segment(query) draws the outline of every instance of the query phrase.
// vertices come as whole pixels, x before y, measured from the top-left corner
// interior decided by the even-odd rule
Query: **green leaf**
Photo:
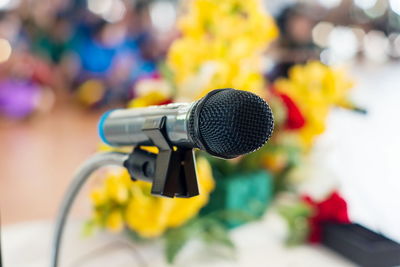
[[[125,234],[126,232],[127,237],[131,239],[132,241],[140,243],[147,243],[152,241],[156,238],[146,238],[142,237],[136,232],[126,227],[124,231]]]
[[[301,202],[293,205],[282,206],[278,208],[279,214],[286,220],[289,230],[289,234],[287,238],[286,243],[291,246],[300,244],[304,243],[309,233],[309,224],[308,220],[311,215],[313,211],[311,207],[305,203]]]
[[[289,163],[281,172],[275,175],[275,181],[274,190],[274,194],[276,195],[280,192],[284,191],[288,191],[288,176],[290,172],[294,167],[294,165]]]
[[[182,228],[177,228],[169,230],[165,237],[165,253],[167,260],[169,264],[173,263],[176,257],[181,250],[188,241],[191,235],[187,228],[184,226],[180,227]]]
[[[211,219],[206,221],[204,225],[204,229],[202,233],[202,239],[208,244],[220,244],[232,249],[235,247],[234,244],[230,238],[228,229],[220,222],[217,220],[213,220]]]
[[[305,242],[309,234],[309,226],[308,219],[303,217],[299,217],[289,224],[289,233],[290,233],[286,240],[286,244],[290,246],[293,246],[301,244]]]
[[[92,236],[97,227],[96,221],[93,219],[86,221],[83,226],[81,234],[84,237],[88,237]]]
[[[164,237],[165,237],[165,252],[166,258],[168,263],[173,263],[175,259],[178,254],[187,243],[189,240],[197,238],[201,239],[207,244],[221,245],[221,246],[234,250],[234,244],[230,238],[228,228],[220,221],[215,218],[210,218],[208,215],[203,217],[193,219],[181,227],[175,228],[168,230]]]
[[[299,217],[307,217],[311,216],[313,211],[311,206],[306,203],[302,202],[298,203],[296,203],[292,205],[287,205],[278,207],[278,212],[286,219],[290,221]]]

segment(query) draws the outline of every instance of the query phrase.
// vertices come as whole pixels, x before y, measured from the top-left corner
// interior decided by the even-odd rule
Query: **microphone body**
[[[142,131],[147,119],[165,117],[165,131],[169,142],[175,146],[189,148],[198,148],[212,155],[223,158],[232,158],[255,151],[265,144],[272,134],[274,123],[271,109],[263,99],[253,93],[232,89],[218,89],[212,91],[201,99],[192,103],[178,103],[159,106],[153,106],[144,108],[113,110],[104,114],[100,120],[99,127],[99,134],[104,142],[112,146],[129,146],[154,145],[147,135]]]
[[[194,147],[195,146],[190,139],[188,132],[187,125],[189,118],[191,109],[193,108],[195,102],[193,103],[176,103],[158,106],[152,106],[144,108],[124,109],[119,109],[110,111],[104,114],[100,120],[99,127],[99,132],[103,142],[111,146],[124,146],[139,145],[148,146],[153,145],[148,136],[141,131],[147,118],[166,117],[166,121],[165,125],[167,134],[170,142],[175,146],[190,147]]]

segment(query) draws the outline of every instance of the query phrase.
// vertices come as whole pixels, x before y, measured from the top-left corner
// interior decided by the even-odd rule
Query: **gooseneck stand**
[[[56,221],[54,238],[52,243],[51,266],[58,266],[59,255],[61,244],[63,232],[66,222],[68,214],[77,195],[82,187],[89,178],[93,172],[105,166],[114,165],[119,166],[123,166],[124,161],[128,158],[128,154],[113,152],[103,153],[94,155],[93,157],[89,159],[80,167],[68,189],[61,205],[59,213]]]
[[[111,165],[125,167],[128,171],[133,181],[140,180],[152,182],[152,194],[167,197],[192,197],[199,194],[196,174],[194,152],[189,148],[173,147],[169,141],[165,129],[165,117],[157,117],[147,119],[142,130],[159,150],[158,154],[151,153],[144,150],[137,146],[131,154],[115,152],[101,153],[95,155],[84,163],[78,171],[68,189],[61,205],[56,222],[51,257],[51,267],[57,267],[58,265],[63,232],[67,218],[73,203],[80,190],[90,177],[93,172],[103,167]]]

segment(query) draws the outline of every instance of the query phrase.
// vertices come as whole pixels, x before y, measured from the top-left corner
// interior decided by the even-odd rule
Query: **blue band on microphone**
[[[111,145],[108,141],[105,136],[104,129],[104,124],[109,115],[115,110],[110,110],[106,112],[101,116],[101,117],[98,124],[98,132],[101,139],[104,143],[111,146]]]

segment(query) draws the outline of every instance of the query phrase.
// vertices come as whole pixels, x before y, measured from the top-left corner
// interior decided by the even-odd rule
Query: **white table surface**
[[[400,63],[389,63],[381,65],[371,65],[357,63],[352,69],[356,82],[356,86],[352,93],[352,99],[361,106],[368,110],[367,117],[340,109],[334,109],[328,121],[327,130],[317,142],[313,166],[319,169],[313,176],[317,179],[332,176],[336,187],[339,187],[342,194],[349,204],[349,211],[351,219],[400,242],[400,89]],[[315,191],[319,190],[320,184],[316,182]]]
[[[232,231],[231,235],[237,247],[237,252],[232,260],[218,256],[214,248],[206,248],[200,241],[192,241],[184,249],[173,266],[191,267],[200,266],[216,266],[220,267],[239,266],[306,267],[349,267],[354,265],[335,253],[321,246],[310,246],[306,245],[290,248],[285,246],[283,240],[286,230],[285,223],[273,212],[269,212],[263,220],[240,227]],[[111,266],[115,267],[122,266],[148,266],[155,267],[168,266],[165,262],[160,242],[139,245],[128,241],[125,237],[105,234],[98,234],[90,238],[84,238],[80,236],[81,223],[73,221],[68,226],[63,245],[61,266]],[[4,267],[36,267],[49,266],[50,243],[53,226],[50,222],[33,222],[4,227],[3,232]],[[94,252],[96,257],[91,256]]]

